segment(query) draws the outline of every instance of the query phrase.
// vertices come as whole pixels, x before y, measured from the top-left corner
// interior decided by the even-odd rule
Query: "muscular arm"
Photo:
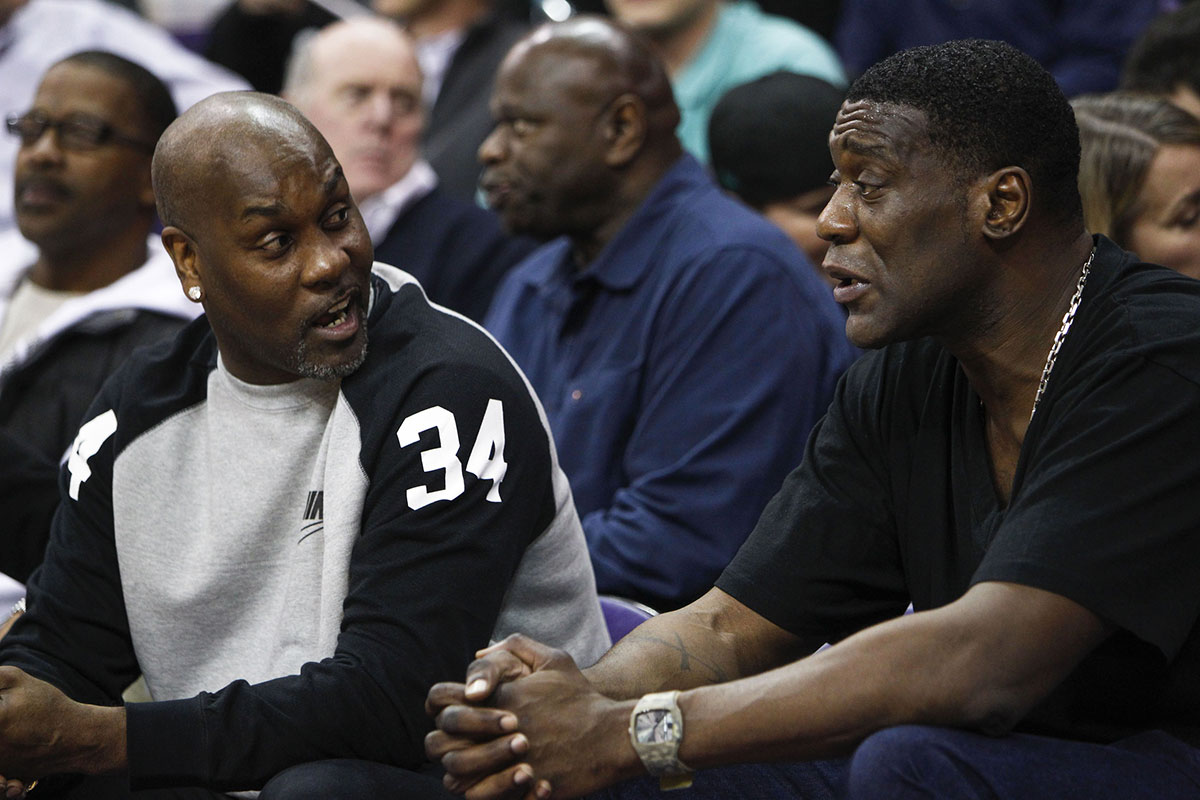
[[[742,619],[758,630],[732,644],[725,633],[700,634],[690,610],[663,616],[649,631],[651,639],[626,640],[588,673],[606,693],[632,695],[660,688],[695,686],[679,695],[686,731],[679,758],[696,769],[740,762],[813,759],[845,754],[870,733],[900,723],[921,723],[963,727],[994,733],[1007,730],[1048,693],[1110,632],[1109,626],[1083,607],[1052,593],[1013,584],[982,583],[951,605],[875,625],[820,653],[756,675],[740,671],[778,659],[800,642],[771,634],[766,622],[755,625],[750,610],[733,611],[727,619]],[[426,743],[431,755],[440,756],[459,789],[474,798],[501,796],[535,778],[548,781],[563,796],[574,796],[643,772],[626,732],[634,700],[605,700],[580,689],[562,663],[550,659],[531,675],[500,688],[492,702],[517,718],[502,729],[499,717],[481,720],[452,705],[439,716],[440,731]],[[710,664],[743,676],[725,683],[695,679],[695,670],[679,668],[680,652],[661,645],[677,636]],[[504,748],[469,743],[481,733],[480,723],[509,735]],[[634,680],[619,678],[620,670],[651,669]],[[514,754],[525,762],[509,768]]]
[[[811,657],[755,677],[684,693],[679,700],[689,729],[680,758],[695,767],[752,760],[805,759],[845,754],[871,732],[900,723],[921,723],[963,727],[996,734],[1012,727],[1110,633],[1109,626],[1089,611],[1059,595],[1015,584],[981,583],[951,605],[881,623]]]
[[[649,692],[671,689],[687,689],[726,682],[756,674],[792,661],[816,649],[820,643],[805,642],[752,611],[721,590],[714,588],[698,600],[682,609],[651,618],[619,642],[594,666],[583,673],[599,692],[614,699],[636,698]]]

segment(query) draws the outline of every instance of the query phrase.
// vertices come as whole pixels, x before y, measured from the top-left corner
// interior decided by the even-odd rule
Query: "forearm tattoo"
[[[673,651],[678,652],[680,659],[678,668],[680,672],[700,672],[706,675],[709,683],[722,683],[729,680],[727,672],[719,665],[697,655],[690,650],[678,633],[673,634],[674,641],[651,635],[640,634],[635,631],[627,636],[625,640],[654,643]]]

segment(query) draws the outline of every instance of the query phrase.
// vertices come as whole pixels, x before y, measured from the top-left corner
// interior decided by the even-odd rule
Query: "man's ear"
[[[623,166],[632,160],[640,150],[646,138],[647,123],[645,103],[636,95],[628,93],[619,96],[610,104],[607,112],[605,134],[607,142],[606,163],[611,166]]]
[[[162,232],[161,238],[163,245],[174,264],[176,272],[184,292],[191,298],[194,294],[193,287],[203,292],[203,288],[199,269],[199,257],[194,243],[188,235],[178,227],[172,226],[165,226]]]
[[[982,227],[984,235],[993,239],[1005,238],[1020,230],[1029,215],[1032,183],[1029,174],[1021,167],[1005,167],[991,174],[985,179],[983,187],[986,198],[986,211]]]

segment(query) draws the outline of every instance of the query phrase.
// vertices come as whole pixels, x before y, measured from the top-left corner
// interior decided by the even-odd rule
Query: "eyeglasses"
[[[38,112],[31,112],[23,115],[9,115],[6,120],[8,132],[19,138],[23,146],[29,146],[37,142],[48,129],[54,129],[58,136],[58,142],[61,147],[72,150],[94,150],[110,142],[126,145],[147,152],[153,152],[155,145],[120,133],[111,125],[94,117],[78,114],[59,120],[53,120]]]

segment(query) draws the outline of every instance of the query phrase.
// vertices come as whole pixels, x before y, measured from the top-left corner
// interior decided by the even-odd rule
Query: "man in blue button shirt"
[[[492,103],[496,127],[480,149],[487,200],[513,231],[553,240],[530,256],[501,284],[488,318],[488,326],[525,370],[545,406],[586,533],[600,592],[631,597],[661,608],[676,608],[706,591],[746,537],[760,512],[801,457],[809,429],[825,410],[838,377],[855,354],[843,335],[844,319],[804,256],[778,229],[723,195],[697,161],[683,152],[674,130],[680,118],[666,73],[644,42],[603,19],[580,17],[538,29],[517,44],[501,65]]]

